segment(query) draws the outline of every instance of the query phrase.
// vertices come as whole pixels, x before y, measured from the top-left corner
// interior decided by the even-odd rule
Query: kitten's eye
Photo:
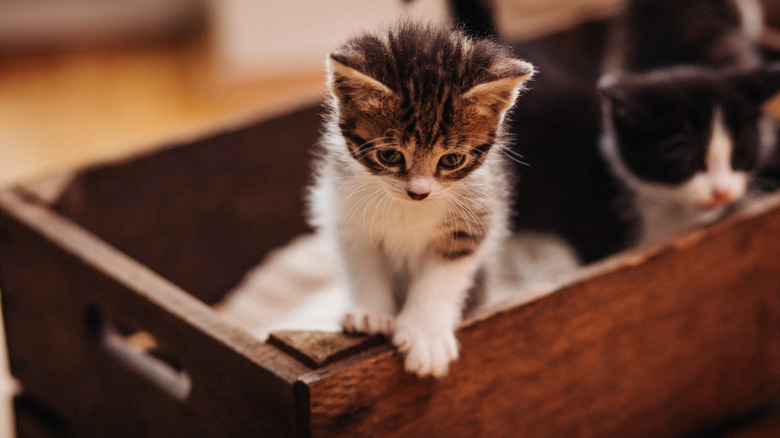
[[[454,154],[449,154],[442,156],[439,162],[440,166],[448,169],[452,169],[456,168],[462,164],[466,156],[462,154],[452,153]]]
[[[390,149],[384,149],[377,152],[378,159],[385,165],[390,166],[398,166],[404,162],[404,157],[402,153],[396,150]]]
[[[669,137],[658,143],[659,148],[663,150],[670,150],[674,149],[683,148],[687,146],[688,142],[688,137],[684,134],[680,133]]]

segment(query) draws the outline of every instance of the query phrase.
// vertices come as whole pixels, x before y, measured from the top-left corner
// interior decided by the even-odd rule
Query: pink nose
[[[415,200],[422,200],[428,197],[429,193],[418,193],[411,191],[406,191],[409,196],[409,197]]]
[[[727,189],[715,188],[712,192],[713,201],[717,203],[722,203],[731,200],[732,196],[731,191]]]

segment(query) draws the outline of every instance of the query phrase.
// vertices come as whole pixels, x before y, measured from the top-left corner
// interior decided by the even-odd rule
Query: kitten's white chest
[[[699,226],[713,222],[723,215],[723,208],[705,212],[686,203],[668,199],[660,199],[638,193],[636,202],[641,219],[641,229],[638,243],[650,243],[655,242],[677,233]]]
[[[346,184],[337,191],[336,197],[340,199],[337,203],[336,218],[341,233],[347,233],[364,242],[369,242],[375,247],[380,247],[389,253],[408,254],[419,253],[429,246],[430,242],[441,234],[442,209],[438,200],[410,201],[402,200],[391,194],[379,184],[356,181],[352,184]]]

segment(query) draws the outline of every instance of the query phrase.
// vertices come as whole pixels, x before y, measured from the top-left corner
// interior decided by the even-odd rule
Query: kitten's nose
[[[408,190],[407,193],[409,197],[415,200],[422,200],[428,197],[429,193],[418,193]]]
[[[719,188],[715,188],[712,192],[712,197],[714,202],[719,203],[723,203],[732,199],[732,194],[729,189]]]

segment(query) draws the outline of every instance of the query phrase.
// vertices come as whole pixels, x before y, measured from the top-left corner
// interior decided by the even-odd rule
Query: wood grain
[[[315,369],[353,355],[359,352],[380,344],[386,341],[379,335],[371,336],[353,335],[336,332],[306,331],[298,330],[284,330],[271,333],[267,342],[277,347],[291,355],[309,367]]]
[[[278,350],[226,325],[207,305],[35,201],[13,192],[3,192],[0,196],[0,275],[11,365],[14,374],[23,384],[26,396],[55,414],[65,432],[72,431],[79,436],[218,436],[251,433],[257,436],[292,436],[296,427],[292,386],[297,376],[309,369]],[[170,396],[109,354],[95,331],[91,316],[96,309],[129,326],[146,329],[180,359],[192,380],[192,392],[183,402]]]

